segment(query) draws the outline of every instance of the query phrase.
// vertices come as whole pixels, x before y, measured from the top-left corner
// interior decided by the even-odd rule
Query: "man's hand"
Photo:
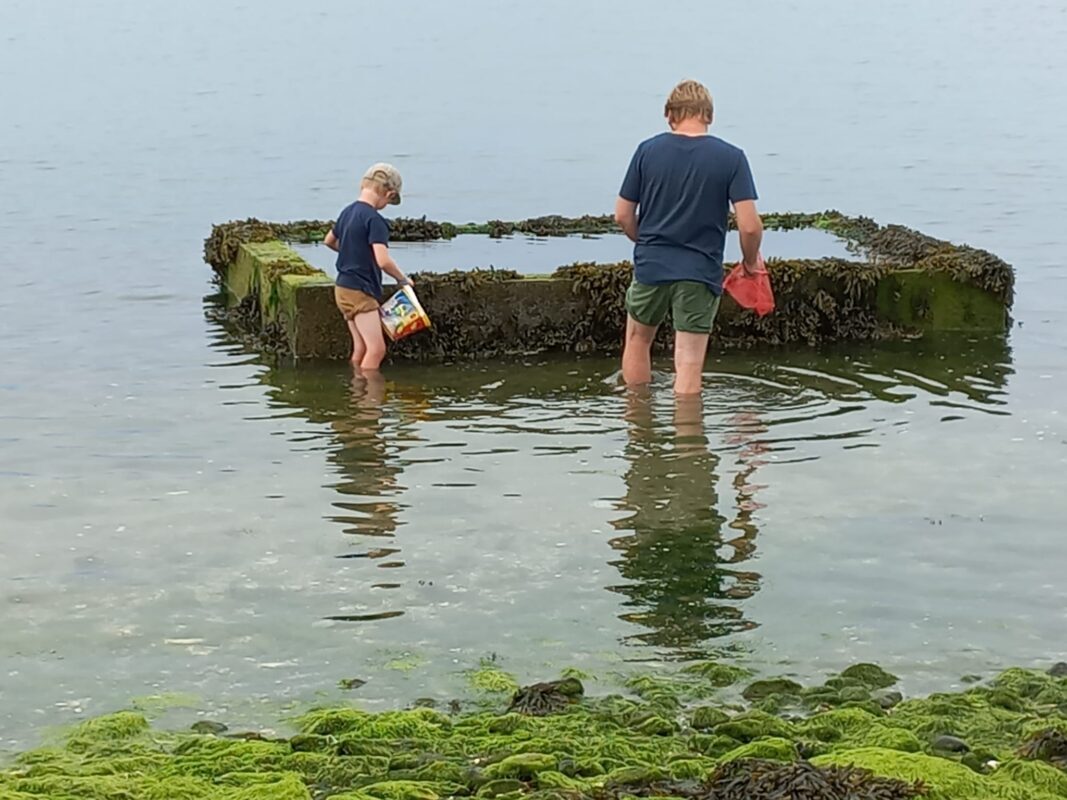
[[[757,257],[754,261],[742,260],[741,265],[745,275],[750,277],[766,269],[761,255],[757,253]]]

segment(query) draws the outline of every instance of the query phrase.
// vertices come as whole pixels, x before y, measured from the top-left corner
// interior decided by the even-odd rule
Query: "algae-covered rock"
[[[909,782],[921,781],[926,788],[926,800],[1055,800],[1056,796],[1044,790],[1035,789],[1032,785],[996,776],[983,776],[954,761],[932,756],[874,748],[863,748],[835,752],[813,759],[812,763],[818,766],[854,766],[869,770],[875,774]]]
[[[631,786],[654,783],[665,779],[669,776],[663,768],[651,766],[628,766],[611,771],[604,779],[603,783],[604,787],[609,789],[613,787]]]
[[[300,734],[289,738],[289,745],[293,752],[313,752],[324,753],[335,752],[339,741],[335,737],[310,734]]]
[[[757,711],[753,711],[736,716],[729,721],[719,725],[714,729],[714,733],[732,738],[745,743],[761,738],[777,737],[782,738],[791,738],[795,731],[789,723],[772,715]]]
[[[1062,770],[1045,763],[1014,760],[1009,760],[999,766],[993,774],[995,780],[1002,783],[1026,786],[1060,797],[1067,797],[1067,774]]]
[[[380,800],[438,800],[439,796],[434,784],[428,782],[408,781],[398,780],[400,781],[384,781],[366,786],[361,789],[362,793]]]
[[[842,703],[847,702],[865,702],[871,699],[870,691],[864,687],[859,686],[845,687],[840,692],[840,698]]]
[[[502,734],[506,735],[511,734],[523,728],[524,724],[524,717],[517,713],[509,712],[490,721],[487,726],[487,730],[492,733]]]
[[[756,701],[764,699],[773,694],[799,696],[803,689],[799,683],[785,678],[776,678],[756,681],[748,685],[742,692],[743,697],[750,701]]]
[[[477,792],[478,797],[495,798],[515,792],[522,792],[526,787],[525,783],[516,779],[497,779],[484,784]]]
[[[513,693],[519,690],[519,684],[514,676],[490,664],[486,663],[481,665],[478,669],[471,671],[467,677],[469,685],[475,690],[490,693]]]
[[[802,703],[806,708],[812,709],[839,706],[842,702],[841,693],[839,690],[826,686],[805,688],[800,695]]]
[[[688,736],[688,745],[690,750],[712,758],[717,758],[735,749],[743,743],[738,740],[724,735],[699,735]]]
[[[896,684],[900,679],[875,664],[861,663],[849,667],[841,673],[841,677],[859,681],[862,685],[871,690],[888,688]]]
[[[712,706],[701,706],[694,710],[690,718],[690,724],[692,728],[703,731],[712,729],[730,719],[729,715],[720,709]]]
[[[149,729],[149,723],[143,714],[135,712],[120,712],[84,721],[74,728],[68,738],[68,748],[90,746],[94,744],[116,744],[136,738],[146,733]]]
[[[731,686],[751,676],[751,672],[739,667],[713,662],[699,662],[685,666],[681,672],[698,676],[704,681],[713,687],[724,688]]]
[[[653,716],[642,721],[633,727],[635,733],[644,736],[670,736],[677,732],[678,728],[677,724],[671,721],[658,716]]]
[[[534,779],[538,789],[545,790],[555,789],[578,794],[586,795],[591,794],[593,787],[591,782],[568,776],[562,773],[550,770],[537,773]]]
[[[723,763],[746,759],[757,759],[775,761],[788,762],[796,760],[798,756],[795,745],[791,740],[779,738],[767,738],[753,741],[727,753],[721,759]]]
[[[1045,689],[1050,689],[1067,699],[1067,687],[1061,686],[1059,681],[1047,674],[1036,670],[1016,668],[1010,668],[999,674],[992,682],[993,687],[1003,689],[1021,698],[1035,699]]]
[[[905,752],[920,752],[923,748],[920,740],[913,732],[900,728],[890,727],[885,725],[877,724],[862,734],[861,738],[865,746],[874,747]]]
[[[1063,678],[1067,677],[1067,662],[1058,662],[1048,669],[1048,674],[1054,678]]]
[[[191,725],[190,730],[196,733],[206,735],[218,735],[227,732],[229,727],[224,724],[208,720],[201,720]]]
[[[501,778],[530,779],[540,772],[557,769],[557,759],[551,755],[539,753],[522,753],[508,757],[497,763],[487,766],[484,772],[486,778],[491,780]]]

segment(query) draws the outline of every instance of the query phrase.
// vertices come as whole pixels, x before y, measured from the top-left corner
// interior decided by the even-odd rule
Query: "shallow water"
[[[187,691],[187,704],[251,722],[274,722],[282,704],[339,698],[339,678],[370,679],[356,696],[378,706],[460,692],[464,671],[486,656],[532,680],[571,664],[597,672],[720,653],[767,671],[815,675],[861,658],[887,663],[914,690],[945,687],[965,673],[1064,658],[1064,474],[1065,306],[1062,75],[1067,15],[1058,5],[903,1],[866,10],[830,4],[798,38],[809,12],[784,0],[766,8],[755,47],[745,9],[675,2],[608,15],[552,1],[521,9],[512,3],[362,7],[330,2],[298,15],[282,2],[151,5],[116,1],[103,8],[13,0],[0,5],[0,250],[3,372],[0,376],[0,749],[34,741],[45,727],[122,706],[133,696]],[[460,221],[608,211],[634,143],[659,128],[663,93],[685,73],[705,78],[716,92],[719,133],[747,147],[766,210],[839,208],[993,250],[1019,269],[1016,323],[1008,339],[947,339],[889,346],[728,354],[709,359],[703,421],[673,403],[663,379],[646,399],[629,399],[613,387],[614,361],[552,359],[446,368],[390,368],[384,394],[353,383],[343,365],[268,366],[211,323],[210,277],[199,250],[212,222],[251,215],[272,219],[328,217],[346,203],[364,162],[388,157],[405,170],[405,214]],[[603,241],[487,242],[408,249],[407,269],[493,264],[540,271],[622,243]],[[352,48],[368,24],[403,31],[388,53]]]

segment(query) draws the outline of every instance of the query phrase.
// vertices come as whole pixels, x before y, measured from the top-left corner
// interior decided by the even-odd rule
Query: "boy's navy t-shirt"
[[[657,285],[681,281],[697,281],[708,285],[717,296],[722,292],[724,250],[730,203],[758,199],[748,161],[742,150],[716,137],[708,136],[689,136],[665,132],[641,143],[634,154],[620,191],[620,197],[639,204],[638,239],[634,249],[635,280],[640,284]]]
[[[356,201],[343,209],[334,225],[333,232],[339,243],[339,249],[336,261],[337,276],[336,285],[346,288],[361,291],[377,299],[382,296],[382,275],[373,253],[372,244],[389,244],[389,231],[387,223],[377,210],[367,203]]]

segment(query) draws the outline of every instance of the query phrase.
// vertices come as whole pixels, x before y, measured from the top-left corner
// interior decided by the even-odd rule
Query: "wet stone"
[[[1067,677],[1067,662],[1058,662],[1051,667],[1048,671],[1048,673],[1051,677],[1058,678]]]
[[[191,730],[195,733],[210,735],[216,735],[227,732],[228,728],[225,724],[209,720],[202,720],[195,723],[191,726]]]
[[[935,738],[931,744],[932,750],[945,753],[967,753],[970,749],[969,745],[960,738],[948,735],[943,735]]]
[[[897,691],[887,691],[878,694],[874,698],[882,708],[888,710],[900,704],[903,700],[903,696],[901,692]]]

